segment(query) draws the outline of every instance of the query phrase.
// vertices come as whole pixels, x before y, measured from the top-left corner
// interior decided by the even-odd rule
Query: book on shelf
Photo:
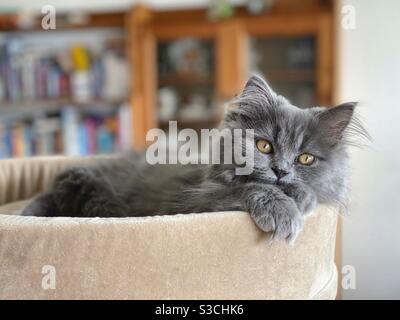
[[[47,115],[33,119],[22,119],[15,121],[0,120],[0,158],[23,157],[37,155],[48,155],[61,154],[73,156],[74,155],[82,155],[82,156],[114,152],[125,151],[132,147],[132,119],[131,108],[127,105],[123,105],[115,110],[110,110],[106,112],[92,112],[78,109],[72,106],[68,106],[61,109],[59,115]]]
[[[115,101],[120,101],[127,97],[129,83],[127,62],[121,50],[104,44],[102,51],[79,44],[74,44],[66,48],[46,48],[30,43],[17,36],[13,35],[0,38],[0,103],[15,104],[25,102],[61,99],[69,98],[77,102],[86,102],[94,100]]]

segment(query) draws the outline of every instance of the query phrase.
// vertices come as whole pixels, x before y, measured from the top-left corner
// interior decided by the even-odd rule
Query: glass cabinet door
[[[277,38],[251,37],[250,42],[249,66],[250,72],[256,72],[265,76],[268,82],[276,92],[283,95],[289,99],[293,104],[303,108],[312,106],[316,104],[316,70],[315,37],[309,37]]]
[[[214,41],[194,38],[185,38],[171,41],[161,41],[157,43],[157,54],[158,88],[157,97],[158,119],[161,128],[167,126],[169,120],[177,120],[179,128],[192,128],[196,129],[214,127],[218,120],[215,99],[215,73],[214,56],[215,48]]]

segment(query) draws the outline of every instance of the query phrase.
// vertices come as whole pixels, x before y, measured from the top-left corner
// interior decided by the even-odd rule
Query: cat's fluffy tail
[[[50,217],[55,215],[56,209],[56,205],[50,193],[46,193],[48,194],[43,194],[32,200],[22,212],[21,215],[26,216],[35,216]]]

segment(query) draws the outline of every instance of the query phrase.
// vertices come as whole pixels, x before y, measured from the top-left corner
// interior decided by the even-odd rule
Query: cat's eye
[[[258,150],[263,153],[268,154],[272,152],[273,150],[272,145],[269,141],[265,140],[258,140],[256,144]]]
[[[298,161],[300,164],[307,165],[311,165],[315,160],[315,156],[314,156],[311,154],[307,153],[303,153],[298,157]]]

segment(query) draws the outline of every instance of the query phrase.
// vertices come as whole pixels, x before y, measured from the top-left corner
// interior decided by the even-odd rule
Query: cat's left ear
[[[319,128],[323,133],[326,138],[328,138],[335,144],[340,141],[343,137],[345,130],[348,126],[352,119],[357,102],[347,102],[326,110],[317,114]]]
[[[244,96],[248,96],[254,98],[260,97],[268,101],[270,105],[273,105],[276,100],[278,95],[277,95],[264,79],[261,75],[253,74],[249,79],[246,84],[243,90],[242,95]]]

